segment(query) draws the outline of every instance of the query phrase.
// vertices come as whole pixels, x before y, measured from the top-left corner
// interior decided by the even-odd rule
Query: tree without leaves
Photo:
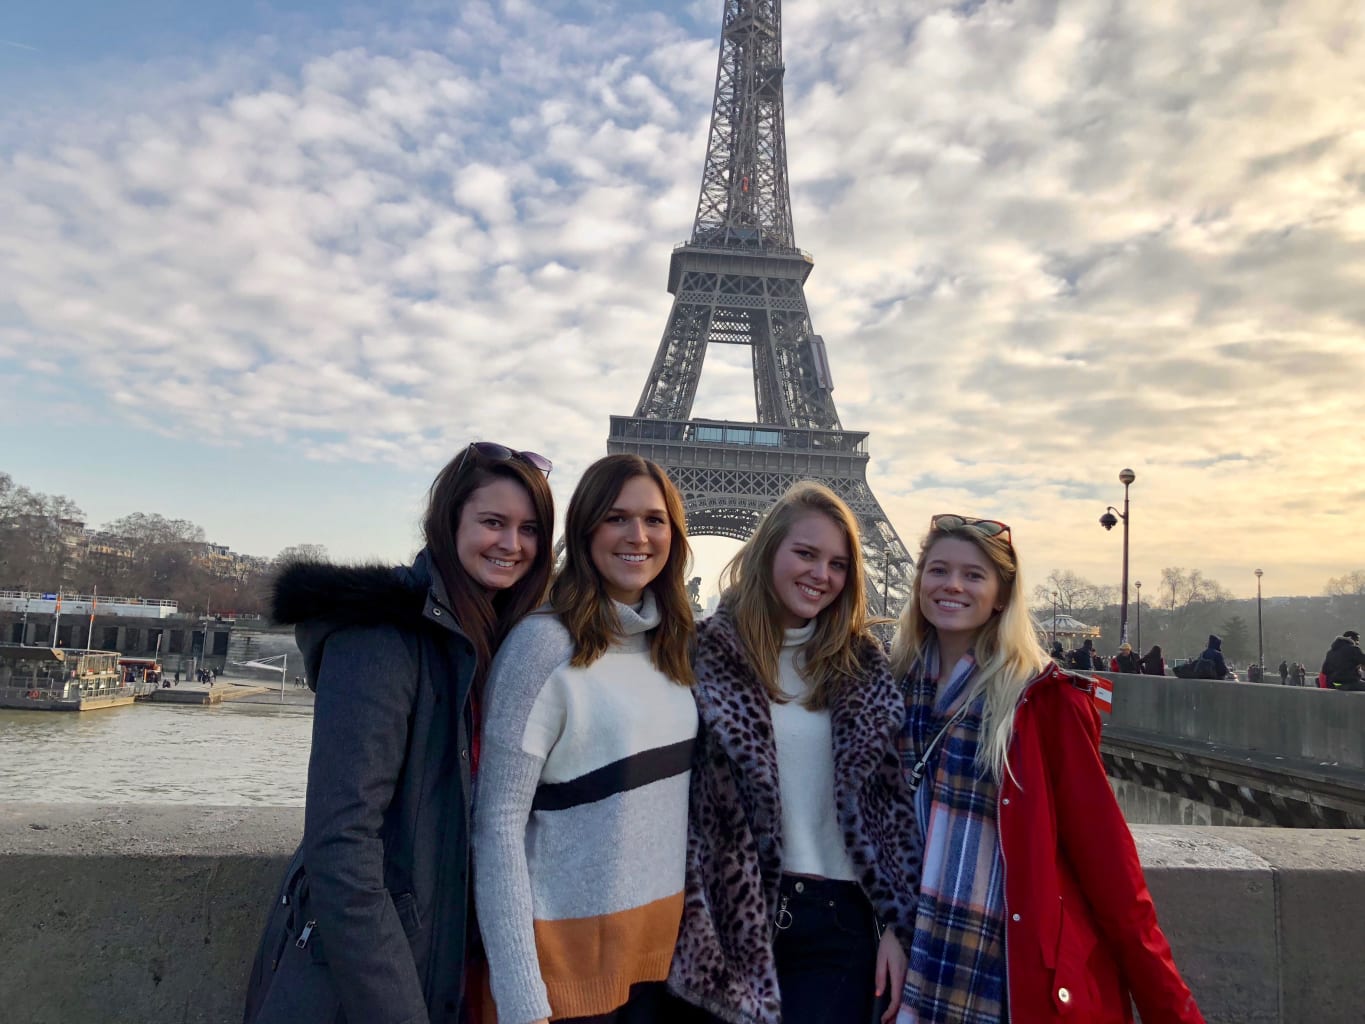
[[[16,484],[8,474],[0,473],[0,585],[25,589],[56,587],[64,582],[76,553],[74,541],[80,538],[85,514],[73,500],[61,495],[47,495]]]
[[[105,524],[101,532],[139,546],[159,546],[175,544],[201,544],[205,542],[205,533],[203,529],[190,521],[179,519],[168,519],[158,514],[134,513]]]
[[[1180,567],[1169,567],[1162,570],[1160,589],[1160,603],[1156,605],[1162,609],[1165,619],[1163,624],[1170,655],[1180,657],[1187,651],[1194,653],[1203,648],[1203,634],[1215,627],[1222,604],[1232,599],[1231,593],[1218,582],[1207,577],[1199,569],[1185,570]]]
[[[1054,570],[1047,576],[1047,583],[1035,586],[1033,594],[1038,609],[1047,608],[1050,613],[1053,593],[1057,593],[1057,607],[1059,612],[1079,617],[1079,613],[1097,611],[1114,599],[1115,588],[1096,585],[1068,570]]]
[[[264,609],[268,563],[237,560],[229,564],[227,576],[205,543],[205,531],[194,523],[150,513],[134,513],[113,521],[92,536],[84,532],[84,514],[72,499],[59,495],[46,495],[16,484],[9,474],[0,472],[0,587],[34,591],[54,591],[60,588],[87,593],[96,588],[103,595],[170,598],[189,609],[206,608],[251,612]]]
[[[1201,570],[1193,569],[1188,572],[1179,567],[1169,567],[1162,570],[1162,593],[1168,611],[1174,615],[1182,611],[1188,611],[1193,605],[1231,599],[1231,593],[1218,582],[1204,576]]]
[[[1356,570],[1337,577],[1329,578],[1323,592],[1328,596],[1360,596],[1365,595],[1365,570]]]

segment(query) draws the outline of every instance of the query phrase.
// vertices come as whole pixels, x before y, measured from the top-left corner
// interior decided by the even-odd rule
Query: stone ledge
[[[0,990],[4,1019],[29,1024],[226,1024],[237,1021],[250,957],[279,876],[302,831],[302,809],[286,808],[0,804]],[[1211,1024],[1355,1023],[1360,1020],[1359,941],[1365,909],[1365,831],[1207,828],[1139,826],[1133,830],[1158,909],[1180,966]]]

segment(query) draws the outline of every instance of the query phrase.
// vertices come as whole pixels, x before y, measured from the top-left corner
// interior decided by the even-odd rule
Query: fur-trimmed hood
[[[271,617],[277,623],[296,626],[314,620],[325,620],[347,625],[412,624],[421,617],[430,588],[429,573],[423,573],[426,579],[419,578],[414,567],[396,567],[380,565],[338,565],[321,562],[294,562],[285,567],[272,582]]]
[[[458,634],[461,630],[450,608],[445,588],[424,548],[410,566],[342,565],[320,562],[296,562],[288,565],[277,575],[272,588],[271,615],[275,622],[295,625],[296,640],[304,659],[308,685],[316,690],[324,644],[331,635],[342,629],[388,626],[411,632],[428,623]]]

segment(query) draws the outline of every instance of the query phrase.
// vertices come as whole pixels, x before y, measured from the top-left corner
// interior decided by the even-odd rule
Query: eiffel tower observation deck
[[[716,88],[698,205],[691,240],[674,248],[667,281],[674,303],[651,370],[633,416],[611,416],[607,451],[638,453],[664,466],[683,494],[689,534],[747,539],[763,514],[791,484],[814,479],[839,493],[859,519],[866,561],[869,608],[894,614],[908,595],[912,559],[867,483],[868,433],[844,429],[835,407],[833,378],[823,338],[814,332],[803,288],[815,261],[796,246],[791,211],[784,120],[781,0],[725,0]],[[692,410],[707,348],[712,343],[750,346],[753,362],[756,423],[693,418]]]

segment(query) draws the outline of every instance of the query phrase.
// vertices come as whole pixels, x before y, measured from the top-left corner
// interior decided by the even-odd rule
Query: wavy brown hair
[[[461,451],[438,473],[429,491],[428,502],[422,525],[427,550],[447,593],[456,620],[473,645],[477,658],[476,680],[481,682],[496,648],[514,624],[543,602],[551,573],[554,512],[552,495],[545,475],[518,457],[496,462],[481,455],[472,446]],[[511,479],[523,487],[530,498],[538,530],[538,546],[529,571],[511,587],[490,594],[469,575],[458,558],[457,533],[463,506],[476,491],[500,478]]]
[[[848,506],[828,487],[807,481],[794,484],[772,507],[748,541],[724,568],[722,600],[734,618],[737,633],[749,662],[772,702],[788,702],[779,684],[779,662],[784,634],[783,621],[785,609],[772,584],[772,570],[777,551],[796,522],[808,515],[825,514],[843,533],[849,552],[849,567],[842,592],[818,617],[813,637],[802,646],[801,674],[814,687],[803,703],[813,709],[828,708],[841,689],[861,674],[859,655],[865,644],[876,642],[869,629],[864,564],[857,521]]]
[[[552,584],[549,602],[569,632],[575,646],[571,665],[585,668],[603,655],[620,633],[620,621],[603,580],[591,558],[592,535],[605,520],[627,482],[636,477],[647,477],[657,484],[663,496],[671,533],[670,555],[658,576],[649,584],[661,614],[660,624],[651,631],[650,650],[652,664],[671,680],[688,687],[694,680],[689,654],[695,629],[691,605],[684,582],[691,560],[681,496],[662,468],[653,462],[631,453],[605,456],[588,467],[572,495],[566,515],[564,561]]]

